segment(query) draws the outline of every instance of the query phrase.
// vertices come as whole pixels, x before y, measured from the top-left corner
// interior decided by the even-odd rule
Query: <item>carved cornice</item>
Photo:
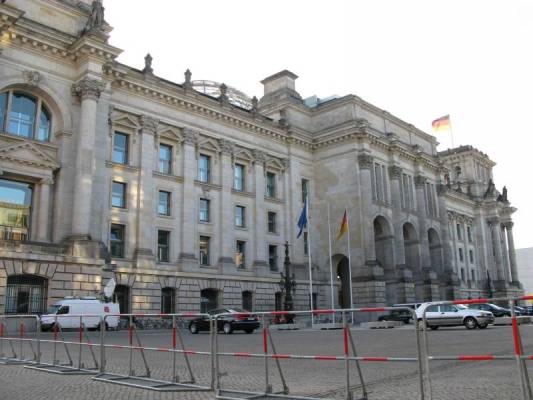
[[[199,137],[199,133],[195,131],[186,128],[183,132],[183,136],[184,140],[183,139],[184,144],[187,144],[195,146],[198,144]]]
[[[368,169],[372,168],[373,162],[373,157],[367,154],[359,154],[358,156],[358,160],[359,168],[362,169]]]
[[[233,155],[235,152],[236,147],[235,143],[229,140],[225,139],[218,139],[218,143],[220,148],[221,153],[227,155]]]
[[[54,183],[54,182],[53,178],[44,178],[40,180],[40,184],[45,185],[53,185]]]
[[[24,71],[23,72],[23,78],[27,85],[32,86],[37,86],[41,80],[41,74],[37,71],[26,70]]]
[[[389,167],[389,175],[390,179],[400,179],[402,174],[402,168],[396,165],[394,165]]]
[[[253,163],[264,164],[267,158],[267,154],[262,151],[257,149],[252,149]]]
[[[80,81],[72,85],[71,91],[73,96],[79,96],[82,100],[89,99],[98,100],[102,92],[105,88],[105,83],[101,81],[93,79],[85,78]]]
[[[515,224],[511,221],[507,221],[507,222],[502,223],[502,226],[508,230],[512,230],[512,229],[514,225]]]
[[[156,119],[145,115],[142,115],[139,119],[140,124],[142,128],[142,132],[154,135],[158,132],[157,131],[159,124],[159,120]]]

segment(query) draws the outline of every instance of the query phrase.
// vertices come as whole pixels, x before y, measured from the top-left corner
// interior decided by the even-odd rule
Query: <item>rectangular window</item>
[[[245,266],[245,252],[246,242],[244,241],[238,241],[240,240],[236,241],[236,242],[235,263],[238,268],[244,268]]]
[[[266,177],[266,197],[273,198],[277,197],[276,196],[276,174],[275,174],[271,172],[267,172]]]
[[[304,251],[304,255],[307,256],[308,254],[308,232],[303,232]]]
[[[308,194],[308,189],[309,181],[306,179],[302,179],[301,182],[302,201],[303,204],[307,198]]]
[[[275,212],[268,212],[268,232],[271,233],[276,233],[276,220],[277,216]]]
[[[166,314],[171,314],[175,313],[175,289],[167,287],[161,290],[161,313]]]
[[[159,149],[159,172],[165,174],[172,174],[172,147],[164,144],[160,144]]]
[[[125,208],[126,206],[126,184],[124,183],[113,181],[112,186],[112,207],[121,208]]]
[[[163,215],[168,216],[170,215],[171,193],[169,192],[163,191],[159,191],[158,212],[159,215]]]
[[[7,100],[8,94],[9,93],[5,92],[0,94],[0,131],[4,131],[5,118],[7,110]]]
[[[465,281],[465,271],[462,267],[461,269],[461,279],[464,283]]]
[[[210,182],[210,157],[206,155],[201,154],[199,157],[198,164],[198,181],[206,183]]]
[[[159,263],[160,262],[169,262],[170,257],[169,253],[170,249],[170,232],[161,230],[159,230],[158,233],[158,250],[157,254]]]
[[[128,158],[129,144],[128,135],[123,133],[115,132],[113,138],[112,161],[116,163],[123,164],[128,164]]]
[[[110,248],[111,256],[117,258],[124,258],[125,229],[125,225],[116,224],[112,224],[110,230]]]
[[[373,170],[373,180],[372,178],[374,193],[374,199],[378,201],[387,202],[387,179],[384,165],[375,162]]]
[[[474,264],[474,254],[473,250],[469,250],[469,259],[471,264]]]
[[[209,244],[210,238],[205,236],[200,236],[199,245],[199,259],[200,265],[204,265],[205,266],[209,265],[210,262],[209,257]]]
[[[429,216],[436,217],[438,216],[438,212],[437,208],[436,199],[435,185],[431,183],[426,183],[425,187],[426,205],[426,210]]]
[[[463,249],[461,248],[459,248],[459,256],[460,262],[464,262],[464,256]]]
[[[244,183],[245,175],[245,169],[244,165],[239,164],[235,164],[234,169],[234,189],[238,191],[244,191],[245,189],[245,181]]]
[[[199,218],[201,222],[209,222],[210,220],[210,200],[201,198],[200,201],[199,214]]]
[[[245,226],[245,207],[241,206],[236,206],[235,209],[235,226],[237,227],[244,228]]]
[[[409,209],[414,209],[413,183],[412,176],[406,174],[402,174],[402,183],[401,192],[402,208]]]
[[[269,266],[271,271],[278,271],[278,263],[277,246],[275,245],[269,245],[268,249],[269,261]]]
[[[460,224],[457,224],[456,227],[457,234],[458,240],[462,240],[462,228]]]
[[[476,275],[474,270],[472,270],[471,273],[471,278],[473,282],[476,282]]]
[[[467,234],[468,240],[470,243],[473,242],[472,229],[469,225],[467,228]]]

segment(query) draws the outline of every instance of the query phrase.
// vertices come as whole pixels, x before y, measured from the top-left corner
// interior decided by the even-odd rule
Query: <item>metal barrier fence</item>
[[[39,339],[40,329],[40,320],[38,316],[34,315],[0,315],[0,364],[31,364],[39,362],[40,354],[40,343]],[[27,326],[29,325],[27,321],[35,321],[35,329],[36,333],[34,338],[28,337]],[[34,358],[25,358],[25,350],[28,350],[28,346]],[[8,352],[6,354],[6,347]]]
[[[423,356],[426,375],[427,400],[432,400],[433,396],[430,361],[462,361],[466,362],[487,361],[515,360],[520,378],[520,388],[522,396],[522,400],[533,400],[533,396],[526,364],[524,360],[532,360],[533,356],[524,355],[523,347],[515,309],[516,301],[533,300],[533,296],[524,296],[513,298],[487,298],[463,300],[432,302],[425,308],[422,314],[422,321],[425,355]],[[430,305],[463,305],[474,304],[491,303],[493,302],[507,302],[511,311],[511,320],[514,350],[514,354],[502,355],[460,355],[456,356],[440,355],[431,355],[429,351],[429,345],[427,332],[428,322],[426,314]]]
[[[44,338],[43,328],[46,326],[41,319],[38,341],[41,351],[39,358],[35,364],[26,366],[26,368],[34,369],[57,374],[94,374],[98,373],[99,364],[95,353],[93,347],[100,347],[100,343],[94,343],[90,338],[87,327],[97,328],[101,327],[103,318],[99,315],[83,314],[70,314],[66,315],[54,315],[48,327],[52,333],[52,338],[48,339]],[[65,338],[65,330],[70,328],[75,331],[74,336],[70,341]],[[88,360],[93,366],[86,365],[83,358],[85,347],[92,358]],[[61,362],[61,352],[58,346],[62,347],[64,351],[64,360]],[[46,363],[47,353],[51,359]],[[75,352],[76,359],[72,359]]]
[[[314,400],[318,398],[290,394],[290,389],[281,365],[280,360],[343,361],[345,373],[344,388],[344,398],[350,400],[354,397],[350,382],[350,362],[355,362],[356,367],[361,386],[362,395],[361,400],[369,399],[363,376],[360,363],[365,362],[410,362],[417,363],[418,377],[420,388],[420,399],[424,400],[424,393],[423,368],[420,355],[421,347],[417,326],[415,323],[413,329],[415,337],[417,356],[410,357],[358,356],[353,338],[347,322],[347,315],[354,313],[381,312],[396,310],[404,310],[410,312],[416,322],[416,314],[413,309],[406,307],[384,307],[380,308],[358,308],[342,310],[322,310],[286,312],[282,311],[242,313],[229,313],[216,315],[214,319],[216,326],[213,352],[215,357],[215,398],[229,400],[255,398],[279,398],[301,400]],[[270,332],[268,317],[289,317],[307,315],[312,317],[323,314],[334,314],[337,312],[341,314],[342,326],[342,341],[343,355],[319,355],[279,354]],[[263,353],[241,352],[221,352],[219,348],[219,339],[218,330],[223,329],[228,317],[245,319],[261,317]],[[264,390],[259,391],[228,389],[222,388],[221,379],[220,357],[257,358],[264,360]],[[271,383],[270,360],[273,360],[281,382],[281,390],[275,393]]]
[[[209,351],[197,351],[184,348],[185,344],[178,325],[179,320],[191,318],[206,318],[211,327],[213,322],[209,314],[182,313],[180,314],[108,314],[102,319],[100,357],[100,369],[94,380],[134,387],[168,392],[181,391],[205,391],[212,390],[213,386],[214,367],[212,359],[212,339],[210,340]],[[139,321],[144,318],[170,319],[172,323],[169,332],[169,347],[144,346],[136,327]],[[108,319],[113,317],[126,318],[128,322],[127,337],[127,344],[115,344],[107,343],[105,328]],[[154,378],[147,356],[148,352],[157,353],[166,353],[171,354],[171,376]],[[198,383],[189,358],[191,355],[210,357],[210,382],[205,384]],[[126,372],[119,373],[108,370],[107,353],[111,349],[120,349],[127,350],[128,367]],[[134,369],[134,356],[136,352],[140,355],[144,373],[140,376]],[[180,377],[178,371],[178,355],[181,355],[185,365],[187,377],[184,381]]]

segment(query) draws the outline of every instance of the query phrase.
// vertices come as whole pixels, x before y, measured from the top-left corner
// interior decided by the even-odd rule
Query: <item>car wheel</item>
[[[193,322],[189,325],[189,329],[192,334],[197,334],[199,332],[197,324],[194,322]]]
[[[254,331],[254,329],[246,329],[244,330],[246,334],[252,334]]]
[[[475,329],[478,325],[476,320],[472,317],[466,317],[463,322],[464,326],[468,329]]]
[[[229,322],[225,322],[223,326],[223,332],[226,334],[231,334],[233,331],[233,329],[230,323]]]
[[[435,325],[434,325],[429,327],[431,328],[429,329],[434,330],[436,330],[440,327]]]
[[[488,327],[488,324],[478,324],[478,326],[480,329],[484,329]]]

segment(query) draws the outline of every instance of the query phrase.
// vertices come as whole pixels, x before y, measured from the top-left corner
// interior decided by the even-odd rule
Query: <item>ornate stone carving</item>
[[[192,75],[191,71],[188,69],[187,69],[184,74],[185,80],[183,84],[184,88],[190,88],[192,87],[192,83],[191,79]]]
[[[218,143],[222,154],[231,155],[235,154],[235,143],[231,141],[224,139],[218,139]]]
[[[257,163],[264,164],[267,158],[266,154],[262,151],[257,149],[255,149],[252,151],[253,161],[255,163]]]
[[[53,178],[49,177],[50,178],[44,178],[40,180],[40,183],[44,185],[53,185],[54,183],[54,182]]]
[[[500,223],[500,222],[499,218],[495,217],[492,217],[487,219],[487,223],[492,227],[495,227],[499,225]]]
[[[92,3],[91,13],[84,29],[82,33],[88,33],[105,34],[104,26],[106,22],[104,18],[104,8],[101,0],[94,0]]]
[[[72,85],[71,91],[73,96],[79,96],[82,100],[88,98],[98,100],[102,91],[105,89],[105,83],[101,81],[92,79],[85,78],[80,81]]]
[[[288,158],[284,158],[280,160],[282,165],[283,165],[283,169],[286,170],[290,167],[290,160]]]
[[[373,162],[373,157],[367,154],[362,154],[358,155],[358,160],[359,168],[362,169],[368,169],[372,168]]]
[[[183,142],[186,144],[193,145],[197,145],[199,137],[198,133],[189,129],[184,129],[183,136]]]
[[[418,175],[414,177],[415,187],[420,188],[418,187],[422,187],[427,183],[427,179],[425,176],[421,175]]]
[[[25,70],[24,72],[23,70],[23,75],[25,83],[31,86],[37,86],[41,80],[41,76],[39,72],[37,71]]]
[[[227,86],[223,83],[219,86],[220,92],[219,101],[222,103],[228,103],[227,88]]]
[[[258,104],[258,100],[256,96],[252,96],[254,97],[251,100],[251,106],[252,104],[251,112],[255,114],[256,112],[257,114]]]
[[[143,114],[140,118],[140,125],[141,123],[143,133],[148,133],[154,135],[156,134],[158,126],[159,126],[159,122],[157,119],[144,115]]]
[[[145,56],[144,61],[145,59],[145,65],[142,71],[145,75],[146,74],[152,75],[153,73],[152,63],[153,59],[151,55],[149,53]]]
[[[389,167],[389,175],[390,179],[400,179],[402,174],[402,168],[396,165],[394,165]]]
[[[514,226],[514,222],[510,221],[507,221],[502,224],[507,230],[512,230],[513,226]]]
[[[490,197],[494,197],[495,195],[495,186],[492,179],[489,179],[488,185],[484,195],[484,198]]]

